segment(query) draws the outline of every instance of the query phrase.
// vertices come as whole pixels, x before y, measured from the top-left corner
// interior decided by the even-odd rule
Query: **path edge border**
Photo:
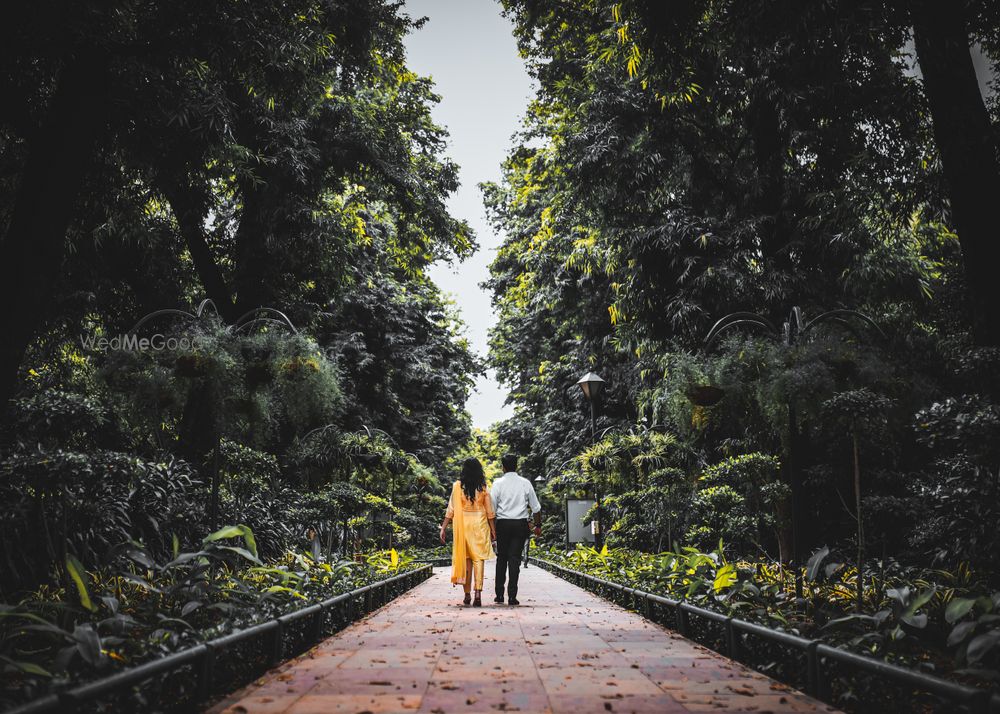
[[[142,683],[155,676],[168,673],[186,665],[197,666],[197,694],[190,702],[196,706],[206,704],[216,693],[212,686],[215,659],[231,645],[262,637],[271,639],[267,665],[269,669],[300,655],[324,639],[322,624],[324,615],[333,608],[344,607],[348,610],[347,624],[353,623],[387,604],[433,576],[433,566],[428,563],[413,569],[244,628],[99,679],[86,682],[60,692],[48,694],[10,709],[3,710],[3,714],[45,714],[49,712],[72,712],[82,704]],[[292,653],[284,651],[282,635],[286,625],[313,616],[316,624],[306,647]],[[240,678],[241,687],[257,678],[259,674]]]
[[[830,705],[823,667],[824,660],[829,660],[855,668],[942,698],[949,702],[957,703],[973,714],[1000,714],[1000,692],[962,684],[831,646],[816,640],[812,640],[696,606],[686,602],[664,597],[567,568],[537,556],[530,559],[540,567],[598,596],[634,611],[651,621],[661,625],[652,616],[652,608],[655,603],[673,609],[676,621],[675,630],[684,637],[689,637],[688,619],[693,616],[722,624],[725,629],[725,651],[694,641],[738,662],[736,632],[740,631],[755,635],[795,650],[806,657],[808,681],[804,693]],[[631,607],[608,596],[607,591],[620,593],[622,597],[631,599]],[[637,601],[642,603],[642,608],[636,607]]]

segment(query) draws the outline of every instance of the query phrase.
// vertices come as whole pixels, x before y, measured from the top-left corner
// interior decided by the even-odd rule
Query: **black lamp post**
[[[595,444],[597,439],[596,426],[596,407],[597,401],[605,385],[605,380],[595,373],[589,372],[579,379],[577,383],[581,388],[585,397],[590,402],[591,420],[591,442]],[[595,545],[599,549],[603,546],[604,538],[603,533],[602,510],[599,480],[595,479],[595,496],[597,512],[597,532],[595,538]]]

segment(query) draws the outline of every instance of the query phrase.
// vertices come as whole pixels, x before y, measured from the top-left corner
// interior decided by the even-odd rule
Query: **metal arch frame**
[[[174,308],[165,308],[151,312],[143,317],[129,330],[129,334],[135,333],[143,324],[161,316],[170,314],[184,317],[190,320],[196,320],[201,318],[204,314],[205,310],[210,306],[217,316],[220,314],[213,300],[207,297],[200,302],[194,313]]]
[[[298,438],[298,442],[303,442],[311,437],[313,434],[333,428],[338,426],[334,423],[328,423],[328,424],[315,428],[311,430],[302,436]]]
[[[743,311],[731,313],[719,319],[711,328],[703,341],[703,345],[708,346],[713,342],[726,330],[741,325],[750,325],[762,328],[775,338],[780,338],[787,347],[796,344],[798,337],[802,336],[821,323],[829,321],[839,324],[854,332],[855,336],[861,337],[849,320],[851,318],[859,319],[876,332],[881,339],[886,339],[885,333],[873,319],[857,310],[841,308],[826,311],[810,320],[806,321],[800,306],[793,306],[780,331],[772,322],[762,315]]]
[[[362,428],[369,439],[374,439],[373,434],[380,434],[395,445],[395,441],[391,435],[383,429],[376,427],[372,428],[367,425],[362,425]]]
[[[227,332],[234,334],[255,324],[261,323],[276,324],[289,329],[294,334],[298,334],[298,330],[284,312],[271,307],[258,307],[246,312],[225,328]],[[169,315],[180,316],[192,321],[202,318],[209,306],[216,315],[220,315],[217,307],[211,298],[205,298],[199,304],[194,313],[176,308],[165,308],[153,311],[140,319],[127,333],[132,334],[137,332],[143,325],[158,317]]]
[[[742,324],[748,324],[763,328],[775,337],[779,336],[779,330],[770,320],[758,314],[749,312],[740,311],[729,314],[719,319],[712,327],[702,343],[707,346],[712,343],[721,333],[730,328]]]
[[[884,340],[886,336],[884,332],[876,322],[868,316],[856,310],[848,309],[834,309],[822,313],[805,324],[801,331],[803,334],[819,323],[829,320],[848,326],[853,332],[853,326],[851,326],[847,318],[856,318],[861,320],[867,325],[875,330],[879,337]]]
[[[227,331],[234,335],[255,325],[262,324],[273,324],[283,328],[290,328],[293,334],[298,334],[294,327],[284,321],[275,318],[263,317],[259,317],[244,322],[240,324],[233,325],[227,328]]]
[[[293,334],[298,334],[298,331],[285,313],[274,308],[266,307],[257,307],[243,314],[233,323],[232,328],[233,332],[237,332],[242,329],[258,322],[272,323],[281,325],[290,329]],[[263,313],[264,315],[257,317],[250,317]],[[273,315],[277,317],[268,317],[268,315]]]

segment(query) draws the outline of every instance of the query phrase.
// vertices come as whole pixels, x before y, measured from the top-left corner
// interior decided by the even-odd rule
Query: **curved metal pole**
[[[200,318],[203,314],[207,307],[211,307],[214,312],[218,315],[220,314],[216,305],[211,298],[204,298],[199,304],[196,310],[196,315]]]
[[[196,320],[200,316],[186,311],[174,308],[164,308],[148,314],[139,320],[128,332],[128,334],[134,333],[145,323],[157,317],[170,314],[184,317],[190,320]]]
[[[368,438],[373,438],[373,432],[377,434],[381,434],[391,441],[395,442],[394,441],[391,435],[382,429],[376,427],[372,428],[366,425],[362,425],[362,429],[365,431]]]
[[[728,329],[743,324],[749,324],[761,327],[770,332],[772,337],[778,337],[780,333],[778,333],[770,322],[765,320],[764,321],[753,319],[739,319],[728,323],[717,329],[713,328],[713,332],[707,336],[703,344],[708,346],[722,333]]]
[[[645,424],[636,424],[634,425],[630,425],[630,430],[636,426],[641,427],[642,431],[638,434],[641,435],[658,430],[676,436],[667,425],[660,424],[649,426]]]
[[[252,315],[263,313],[276,315],[278,319],[272,318],[277,322],[281,322],[290,329],[293,333],[298,334],[297,330],[286,314],[276,309],[268,307],[257,307],[243,314],[233,323],[234,327],[240,327]]]
[[[332,427],[336,427],[337,425],[333,423],[329,423],[329,424],[319,427],[313,429],[306,433],[306,434],[299,438],[299,441],[304,441],[315,433],[329,429]]]
[[[789,316],[789,322],[795,329],[796,334],[801,334],[804,330],[804,320],[802,311],[799,306],[793,306]]]
[[[868,316],[858,311],[849,309],[834,309],[821,314],[809,321],[804,327],[802,331],[804,332],[810,329],[815,325],[819,323],[836,317],[841,318],[854,317],[860,319],[875,330],[881,338],[885,339],[885,334],[876,322]]]
[[[839,317],[832,317],[825,321],[840,326],[844,328],[860,341],[863,336],[860,330],[854,325],[847,320]]]
[[[758,314],[744,311],[738,311],[726,315],[718,320],[712,327],[704,339],[704,343],[708,344],[716,337],[718,333],[727,328],[733,321],[748,322],[752,322],[766,328],[776,335],[778,334],[778,330],[773,323],[763,316]]]
[[[615,429],[621,428],[622,424],[615,424],[607,427],[598,434],[597,433],[596,440],[598,441],[602,440],[608,433]]]
[[[247,328],[259,323],[269,323],[284,327],[290,327],[287,323],[275,318],[265,317],[259,317],[237,324],[232,325],[229,329],[232,334],[236,334],[245,328]],[[291,328],[294,333],[294,328]]]

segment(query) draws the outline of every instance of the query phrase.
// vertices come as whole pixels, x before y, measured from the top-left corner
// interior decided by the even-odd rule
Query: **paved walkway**
[[[657,626],[534,566],[522,572],[520,608],[489,604],[480,609],[459,607],[460,588],[451,589],[446,569],[437,569],[433,578],[295,660],[286,663],[210,710],[214,714],[307,714],[409,712],[570,712],[577,714],[616,712],[827,712],[833,709]]]

